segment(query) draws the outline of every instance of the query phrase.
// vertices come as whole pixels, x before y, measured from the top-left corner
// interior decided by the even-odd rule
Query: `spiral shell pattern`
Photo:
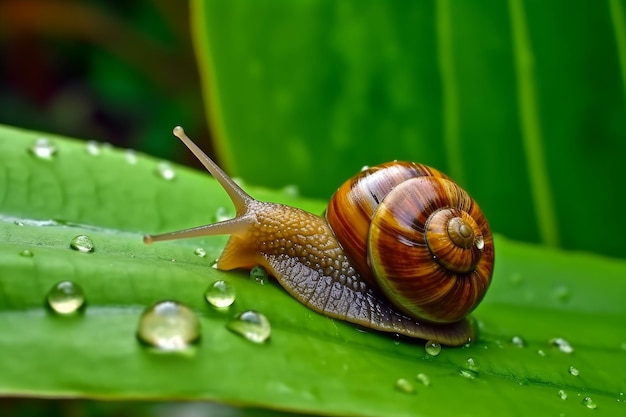
[[[440,172],[423,165],[407,162],[393,162],[368,169],[343,184],[332,198],[326,213],[327,221],[363,278],[400,310],[409,316],[436,323],[449,323],[461,320],[475,308],[483,297],[490,283],[494,259],[493,240],[486,219],[475,202],[466,192]]]

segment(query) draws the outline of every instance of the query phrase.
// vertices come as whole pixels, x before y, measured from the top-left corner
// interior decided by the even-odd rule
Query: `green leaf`
[[[149,246],[142,244],[141,234],[177,229],[214,221],[219,207],[231,209],[225,195],[211,177],[175,165],[176,177],[170,182],[155,174],[159,161],[139,154],[136,163],[128,163],[126,151],[103,147],[97,157],[89,153],[84,143],[48,135],[58,152],[50,160],[34,157],[28,150],[40,134],[0,126],[0,374],[0,395],[92,398],[112,400],[137,399],[186,399],[332,415],[392,416],[507,415],[539,413],[547,415],[581,415],[590,411],[581,403],[588,395],[597,405],[596,415],[618,415],[626,406],[626,336],[624,332],[626,281],[626,262],[580,253],[567,253],[521,244],[496,236],[497,265],[491,290],[475,314],[481,337],[469,347],[445,348],[437,358],[426,354],[422,342],[380,334],[320,316],[291,298],[273,282],[263,286],[249,280],[246,271],[221,272],[210,267],[226,240],[222,237],[166,242]],[[184,354],[161,354],[138,343],[135,334],[142,309],[162,299],[178,300],[191,307],[201,321],[202,337],[198,344]],[[82,285],[88,304],[82,314],[66,317],[55,315],[43,305],[48,290],[58,281],[70,279]],[[256,345],[227,330],[226,323],[236,313],[250,308],[265,313],[272,325],[272,336],[267,344]],[[202,298],[206,287],[215,279],[227,279],[237,290],[236,302],[227,312],[213,310]],[[323,202],[298,199],[283,193],[253,188],[249,192],[262,199],[287,202],[321,213]],[[79,234],[89,235],[95,243],[94,253],[80,253],[69,248],[70,239]],[[549,341],[558,337],[567,339],[575,351],[565,354]],[[407,379],[415,392],[407,394],[395,386],[399,378]],[[428,387],[415,378],[420,372],[430,379]],[[196,246],[206,249],[206,258],[193,254]],[[570,365],[579,370],[579,376],[570,375]],[[514,336],[523,339],[523,347],[513,342]],[[567,393],[567,400],[559,398],[559,389]],[[34,256],[20,255],[27,248]]]
[[[215,146],[230,172],[261,185],[282,187],[286,181],[297,184],[304,194],[328,198],[338,185],[362,167],[401,158],[429,164],[449,174],[476,198],[496,231],[512,238],[624,257],[621,235],[608,233],[601,227],[588,227],[583,234],[575,225],[599,212],[610,212],[624,204],[620,177],[616,175],[626,151],[626,1],[618,0],[600,2],[557,0],[548,2],[483,0],[476,2],[442,0],[409,2],[401,0],[296,1],[192,0],[192,20],[208,115],[218,142]],[[614,216],[614,228],[626,231],[626,216]]]

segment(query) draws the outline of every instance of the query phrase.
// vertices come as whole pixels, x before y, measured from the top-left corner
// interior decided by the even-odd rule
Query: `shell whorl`
[[[410,316],[437,323],[449,323],[459,321],[470,313],[483,297],[490,282],[494,257],[492,236],[484,216],[477,205],[466,192],[440,172],[422,165],[408,162],[395,162],[368,169],[342,185],[330,202],[326,215],[328,222],[363,277],[401,311]]]

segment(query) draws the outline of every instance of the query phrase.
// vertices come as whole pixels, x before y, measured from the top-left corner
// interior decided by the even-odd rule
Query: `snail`
[[[263,266],[289,294],[318,313],[373,329],[455,346],[463,345],[475,339],[474,327],[467,316],[481,301],[491,281],[494,258],[493,238],[486,220],[473,198],[438,170],[417,163],[396,161],[365,169],[339,187],[322,217],[290,206],[254,200],[187,137],[180,125],[173,132],[201,162],[226,191],[235,206],[236,216],[232,219],[167,234],[143,236],[145,243],[174,239],[223,234],[231,235],[217,262],[217,269],[225,270]]]

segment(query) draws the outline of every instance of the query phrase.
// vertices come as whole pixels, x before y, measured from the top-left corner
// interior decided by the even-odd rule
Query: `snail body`
[[[263,266],[289,294],[310,308],[324,315],[385,332],[391,332],[453,346],[464,345],[475,338],[474,329],[466,317],[480,302],[490,283],[494,257],[492,236],[486,221],[476,203],[457,185],[437,170],[412,162],[392,162],[363,170],[340,187],[331,200],[324,217],[285,205],[258,201],[249,196],[189,139],[179,126],[173,132],[187,146],[224,188],[235,205],[236,215],[233,219],[181,231],[143,237],[146,243],[172,239],[223,234],[232,235],[217,262],[217,268],[223,270]]]

